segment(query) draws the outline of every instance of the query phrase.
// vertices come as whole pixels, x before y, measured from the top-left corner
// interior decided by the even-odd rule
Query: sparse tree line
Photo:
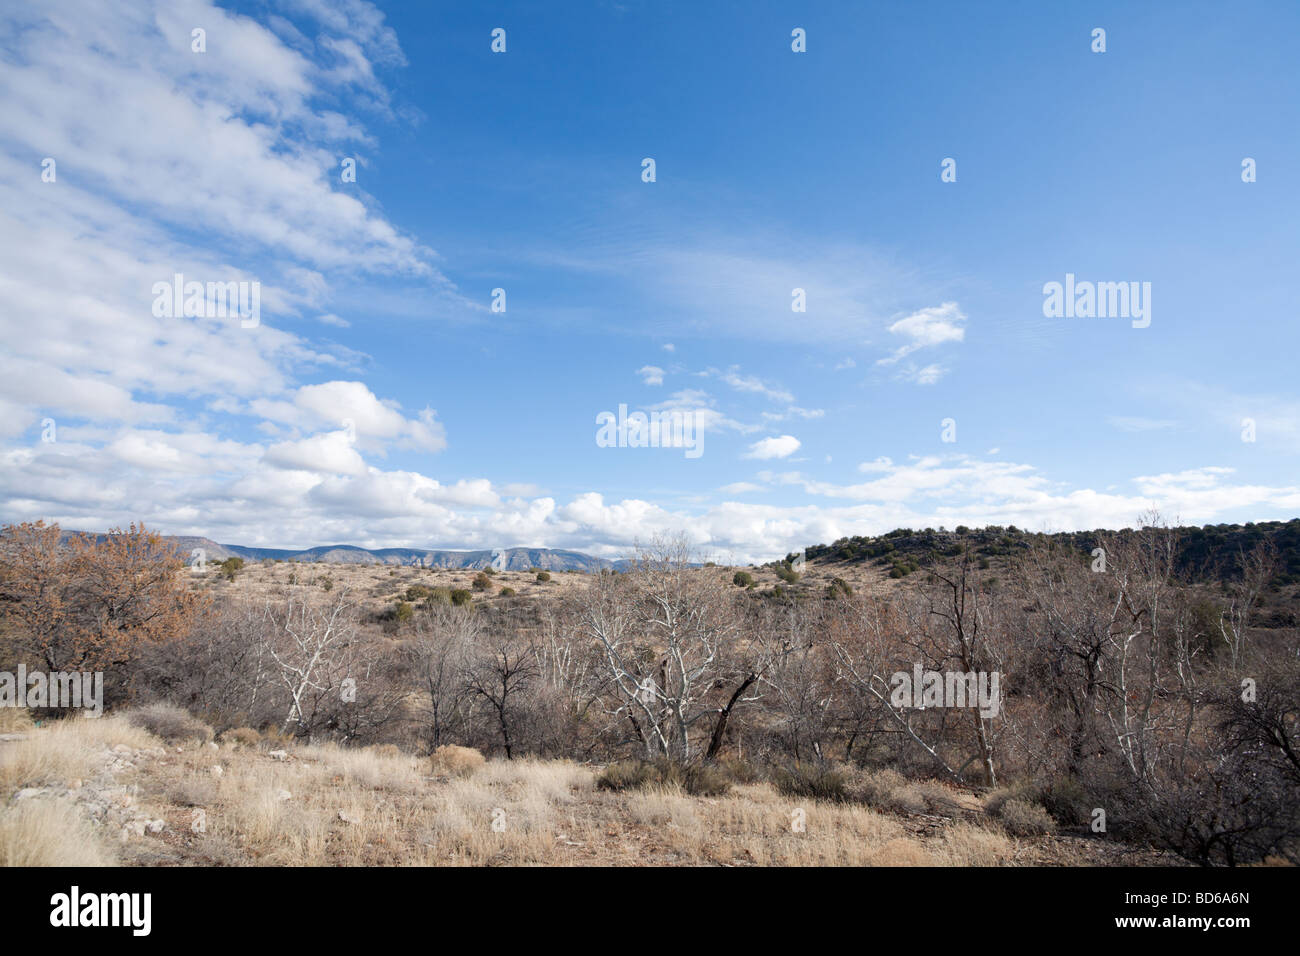
[[[898,586],[867,589],[790,587],[775,601],[733,581],[734,569],[696,566],[682,540],[657,542],[626,573],[600,572],[570,597],[478,603],[420,602],[400,621],[374,622],[347,590],[292,586],[256,600],[233,588],[211,603],[189,587],[182,564],[143,528],[108,535],[103,542],[60,543],[58,529],[36,524],[6,528],[0,542],[0,671],[28,665],[105,670],[109,706],[129,700],[176,702],[220,729],[247,726],[301,738],[396,744],[425,753],[449,743],[500,755],[740,764],[801,775],[843,763],[990,787],[1009,784],[1029,789],[1062,826],[1095,833],[1100,810],[1107,838],[1161,846],[1203,864],[1240,864],[1278,858],[1300,863],[1300,637],[1294,629],[1253,627],[1253,614],[1276,573],[1279,557],[1265,546],[1239,556],[1238,568],[1221,582],[1187,582],[1176,576],[1177,532],[1154,523],[1143,532],[1101,537],[1102,560],[1049,538],[1000,571],[998,584],[971,554],[951,555]],[[899,706],[895,673],[999,674],[1000,700],[991,716],[972,706]]]

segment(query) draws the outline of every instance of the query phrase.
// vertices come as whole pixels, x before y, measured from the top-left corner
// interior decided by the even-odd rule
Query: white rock
[[[143,837],[145,830],[145,822],[141,820],[134,820],[124,825],[122,832],[122,839],[127,840],[132,836]]]
[[[112,749],[112,753],[123,754],[129,754],[132,752],[130,747],[124,744],[117,744]]]
[[[338,810],[338,818],[344,822],[355,825],[361,823],[361,817],[358,815],[351,814],[343,810]]]
[[[209,742],[207,747],[211,750],[215,751],[219,750],[219,745],[214,742]]]
[[[274,751],[269,751],[268,756],[272,759],[279,761],[286,761],[288,756],[287,751],[283,750],[276,750]]]
[[[39,796],[45,791],[35,788],[24,788],[14,793],[13,801],[19,801]]]
[[[147,828],[150,833],[155,834],[159,833],[164,829],[166,825],[164,820],[158,819],[150,822],[149,823]]]
[[[219,765],[216,765],[211,768],[211,774],[214,776],[219,777],[223,775],[224,771],[223,767]]]
[[[280,789],[277,793],[278,800],[287,801],[292,799],[292,794],[288,790]]]

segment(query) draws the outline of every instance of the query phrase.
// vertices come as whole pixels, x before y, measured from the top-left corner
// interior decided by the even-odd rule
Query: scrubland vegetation
[[[584,575],[565,588],[538,579],[527,596],[501,593],[507,576],[480,572],[470,589],[410,584],[394,604],[378,608],[348,582],[306,567],[273,587],[244,587],[251,569],[225,566],[203,581],[143,528],[79,542],[37,523],[5,529],[0,567],[0,669],[102,670],[107,715],[99,720],[0,708],[0,863],[353,864],[776,864],[1293,863],[1300,857],[1300,636],[1292,626],[1261,626],[1258,612],[1288,559],[1263,541],[1212,576],[1186,574],[1179,530],[1152,520],[1146,528],[1096,539],[1098,553],[1049,538],[995,560],[963,547],[864,580],[826,554],[804,568],[789,559],[770,571],[702,565],[681,541],[658,541],[627,572]],[[899,706],[890,678],[913,670],[1001,675],[996,714],[965,706]]]

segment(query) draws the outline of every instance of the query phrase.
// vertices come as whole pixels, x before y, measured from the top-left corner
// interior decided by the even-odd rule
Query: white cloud
[[[964,324],[966,317],[960,310],[956,302],[945,302],[939,306],[925,308],[911,314],[889,326],[888,331],[905,339],[905,344],[899,347],[892,355],[878,360],[877,364],[891,364],[920,349],[963,340],[965,333]]]
[[[760,459],[786,458],[801,447],[801,442],[793,436],[783,435],[783,436],[766,438],[752,444],[748,453],[743,456],[747,458]]]
[[[648,385],[662,385],[664,378],[664,370],[656,366],[646,365],[639,369],[637,374],[642,377],[643,384]]]

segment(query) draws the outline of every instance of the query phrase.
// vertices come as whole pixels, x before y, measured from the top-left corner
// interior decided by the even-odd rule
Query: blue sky
[[[317,0],[221,5],[185,0],[162,4],[62,3],[0,21],[0,309],[11,370],[0,385],[2,517],[97,529],[139,518],[166,531],[269,546],[573,547],[613,557],[657,533],[683,529],[716,558],[765,559],[820,541],[907,526],[1007,523],[1043,530],[1131,525],[1148,506],[1192,524],[1300,515],[1300,403],[1294,383],[1300,79],[1291,43],[1300,21],[1294,4],[1005,4],[577,3],[371,4]],[[222,317],[151,315],[151,285],[178,272],[202,281],[258,280],[263,301],[256,329]],[[688,410],[704,423],[703,450],[598,447],[595,416],[620,406]],[[1043,286],[1070,273],[1086,281],[1151,283],[1150,327],[1134,328],[1127,317],[1046,318]],[[357,160],[356,182],[340,181],[342,158]],[[793,288],[806,290],[807,312],[791,312]],[[792,29],[806,30],[807,52],[791,51]],[[1257,182],[1242,182],[1243,158],[1256,160]],[[940,181],[943,159],[956,160],[956,182]],[[57,160],[57,181],[42,181],[43,158]],[[494,288],[506,290],[506,312],[490,311]],[[495,27],[506,29],[506,52],[490,50]],[[643,158],[655,158],[656,182],[642,182]],[[1106,52],[1093,52],[1093,29],[1105,29]]]

